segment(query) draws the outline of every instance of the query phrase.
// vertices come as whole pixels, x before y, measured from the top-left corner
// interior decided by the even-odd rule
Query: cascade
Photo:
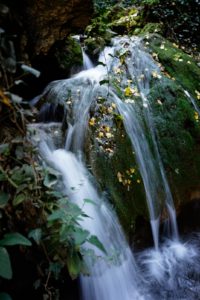
[[[72,152],[61,149],[51,151],[47,144],[41,143],[41,152],[47,161],[62,174],[62,178],[64,185],[64,193],[68,195],[70,201],[78,204],[81,208],[84,203],[84,199],[91,199],[96,205],[84,205],[84,212],[90,217],[85,219],[81,223],[82,227],[87,230],[92,234],[97,236],[103,244],[107,252],[113,255],[113,262],[106,261],[106,257],[98,261],[93,265],[88,257],[86,261],[91,277],[83,276],[81,278],[82,298],[86,300],[91,299],[101,300],[108,299],[112,300],[121,299],[129,300],[130,299],[144,299],[139,292],[139,277],[134,259],[130,249],[125,239],[115,213],[111,209],[106,200],[100,197],[90,181],[88,173],[81,159],[76,157]],[[99,251],[96,251],[99,256],[103,254]]]
[[[80,48],[82,49],[83,63],[83,69],[86,70],[90,69],[94,67],[94,65],[87,54],[86,53],[84,49],[84,47]]]
[[[179,242],[174,205],[157,144],[157,135],[152,116],[154,112],[148,99],[149,87],[152,72],[156,72],[156,76],[161,76],[159,69],[149,54],[143,50],[140,39],[123,37],[114,39],[112,47],[106,47],[99,58],[100,63],[95,67],[89,66],[88,59],[84,55],[85,69],[69,79],[52,82],[48,85],[43,94],[51,101],[66,105],[68,129],[66,135],[65,149],[57,149],[52,147],[53,141],[48,142],[49,138],[44,138],[40,146],[40,152],[47,162],[61,173],[64,193],[68,195],[69,199],[82,207],[85,199],[91,199],[95,205],[84,205],[84,212],[90,217],[81,221],[82,227],[98,237],[103,244],[108,254],[112,256],[112,261],[104,254],[90,246],[101,258],[94,265],[88,257],[86,261],[90,275],[86,276],[81,275],[80,279],[82,292],[81,299],[86,300],[124,300],[197,299],[200,291],[199,276],[199,263],[198,256],[199,252],[196,241],[190,241],[190,245]],[[90,179],[91,175],[85,165],[83,152],[89,117],[89,110],[95,100],[99,96],[103,97],[116,104],[119,112],[123,117],[123,123],[126,131],[131,141],[143,182],[148,206],[155,248],[138,253],[134,259],[132,252],[127,243],[116,215],[106,199],[99,193]],[[119,72],[121,76],[121,94],[127,86],[135,92],[138,91],[141,101],[135,102],[130,100],[122,101],[120,94],[111,80],[119,63],[117,53],[121,53],[121,58],[125,59],[124,65]],[[159,219],[162,201],[166,205],[170,219],[172,234],[169,240],[159,246]],[[145,129],[148,128],[153,147],[149,146]],[[105,84],[100,83],[105,79]]]
[[[196,102],[196,101],[191,95],[188,91],[184,90],[185,95],[187,96],[189,100],[192,104],[194,108],[200,117],[200,110]]]
[[[100,56],[99,60],[101,63],[97,67],[82,71],[70,79],[51,83],[43,93],[48,94],[48,99],[52,99],[64,102],[68,95],[74,100],[71,104],[72,118],[67,119],[71,127],[69,133],[72,141],[71,150],[76,151],[80,150],[83,146],[85,134],[87,129],[89,114],[89,110],[94,100],[99,96],[110,99],[111,102],[115,102],[121,115],[123,116],[124,125],[132,143],[136,155],[137,161],[144,184],[149,211],[152,228],[152,233],[156,249],[158,249],[159,239],[159,219],[161,202],[164,201],[169,213],[174,238],[178,239],[178,234],[172,197],[160,156],[156,140],[156,131],[154,127],[151,115],[152,115],[150,104],[147,98],[149,90],[149,86],[152,72],[160,73],[158,67],[149,54],[144,52],[141,46],[140,39],[136,38],[131,39],[126,37],[124,38],[115,38],[113,47],[106,47]],[[122,55],[126,55],[128,70],[124,67],[122,80],[120,84],[122,91],[126,85],[128,77],[133,83],[133,88],[138,88],[143,104],[143,113],[145,117],[145,121],[149,129],[153,143],[154,148],[152,152],[146,138],[145,131],[145,123],[140,117],[139,106],[135,103],[125,103],[118,97],[115,90],[112,85],[98,85],[106,77],[109,81],[109,76],[112,76],[114,69],[118,67],[119,59],[115,54],[123,51]]]

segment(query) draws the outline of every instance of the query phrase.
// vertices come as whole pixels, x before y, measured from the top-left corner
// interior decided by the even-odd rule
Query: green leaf
[[[89,231],[81,229],[82,228],[76,228],[76,230],[73,234],[73,236],[75,243],[77,246],[83,244],[87,239],[90,233],[89,232]]]
[[[33,239],[39,246],[42,236],[42,232],[41,228],[36,228],[38,229],[31,230],[28,235],[29,238],[33,238]]]
[[[56,280],[59,280],[59,276],[63,267],[63,265],[59,262],[52,262],[54,263],[50,263],[49,266],[49,271],[53,273],[54,275]]]
[[[56,184],[58,179],[57,176],[56,176],[53,174],[51,174],[47,173],[44,180],[44,185],[49,188]]]
[[[61,192],[55,191],[47,191],[46,193],[49,195],[54,196],[55,198],[59,198],[58,199],[63,197],[63,194]],[[65,199],[67,199],[66,196]]]
[[[15,156],[18,157],[16,158],[20,160],[23,159],[24,155],[24,150],[22,146],[20,145],[19,144],[16,148],[15,152]]]
[[[102,80],[98,83],[101,85],[105,84],[109,84],[109,80]]]
[[[11,279],[12,277],[12,269],[10,261],[9,255],[6,249],[2,247],[0,247],[0,276],[6,279]]]
[[[12,300],[12,299],[10,295],[6,293],[0,293],[0,300]]]
[[[98,248],[103,252],[106,254],[107,254],[107,253],[103,245],[96,236],[92,235],[87,241],[91,244],[96,246]]]
[[[79,206],[73,203],[68,202],[68,213],[70,214],[75,218],[76,218],[81,215],[82,215],[83,212],[82,211]]]
[[[80,256],[76,252],[74,253],[73,254],[68,256],[67,259],[67,265],[69,273],[72,279],[78,278],[77,277],[80,273],[82,268],[83,262],[81,260]]]
[[[22,235],[21,234],[16,232],[17,233],[11,233],[5,234],[2,240],[0,240],[0,245],[5,246],[22,245],[26,246],[30,246],[32,245],[30,241]]]
[[[65,212],[63,210],[59,209],[57,210],[55,210],[52,214],[48,216],[47,220],[49,221],[53,221],[61,219],[62,220],[65,216]]]
[[[9,199],[9,194],[2,192],[0,192],[0,208],[4,208],[2,207],[6,206],[7,203]]]
[[[20,204],[21,203],[26,200],[26,195],[23,193],[18,194],[15,198],[14,198],[12,203],[13,203],[14,206],[16,206]]]
[[[6,179],[5,173],[4,175],[0,170],[0,181],[5,181]]]
[[[93,200],[89,199],[85,199],[83,200],[85,205],[85,203],[87,203],[94,204],[92,205],[97,205]]]
[[[8,143],[4,143],[6,144],[1,144],[0,147],[0,154],[7,155],[8,155],[10,151],[9,147],[10,148]]]

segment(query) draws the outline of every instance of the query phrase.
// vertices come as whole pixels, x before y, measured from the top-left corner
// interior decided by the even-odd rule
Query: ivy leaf
[[[16,232],[17,233],[9,233],[4,235],[3,239],[0,240],[0,245],[5,246],[22,245],[26,246],[30,246],[32,245],[30,241],[22,235],[21,234]]]
[[[68,256],[67,259],[67,265],[69,273],[72,279],[78,278],[77,277],[80,273],[83,265],[83,261],[82,263],[80,256],[79,257],[78,253],[73,253],[73,254]]]
[[[38,229],[31,230],[28,235],[29,238],[32,238],[39,246],[42,236],[42,232],[41,228],[36,228]]]
[[[106,254],[107,254],[107,253],[103,245],[96,236],[92,235],[87,241],[91,244],[96,246],[98,248],[103,252]]]
[[[10,148],[8,143],[4,143],[6,144],[1,144],[0,147],[0,154],[7,155],[9,155],[10,151]]]
[[[87,203],[94,204],[92,205],[97,205],[93,200],[89,199],[85,199],[83,200],[85,205],[85,203]]]
[[[4,192],[0,192],[0,208],[1,208],[5,207],[8,202],[9,198],[9,194],[8,194]]]
[[[12,269],[10,261],[9,255],[6,249],[7,248],[1,247],[0,248],[0,276],[6,279],[11,279],[12,277]]]
[[[15,198],[14,198],[12,203],[13,203],[14,206],[16,206],[20,204],[21,203],[26,200],[26,195],[23,193],[18,194]]]
[[[65,216],[65,212],[63,210],[59,209],[57,210],[55,210],[52,214],[48,216],[47,220],[49,221],[53,221],[61,219],[62,220]]]
[[[57,182],[57,177],[55,175],[51,174],[46,174],[44,181],[44,185],[49,188],[56,184]]]
[[[87,239],[90,233],[89,232],[89,231],[81,229],[82,228],[76,228],[75,232],[73,233],[73,237],[76,245],[78,246],[84,243]]]

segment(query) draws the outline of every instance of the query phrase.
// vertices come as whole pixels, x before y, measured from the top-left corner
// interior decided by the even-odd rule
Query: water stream
[[[105,48],[100,57],[101,64],[94,67],[83,51],[85,69],[71,78],[66,80],[53,82],[45,89],[44,94],[51,100],[66,104],[68,129],[66,135],[65,149],[58,149],[54,147],[49,147],[48,141],[43,141],[40,146],[41,153],[48,163],[57,169],[62,175],[62,180],[64,187],[64,192],[68,195],[69,199],[82,207],[85,199],[91,199],[96,205],[84,205],[84,212],[91,217],[81,222],[82,227],[98,237],[106,249],[109,257],[97,251],[97,255],[103,257],[94,264],[90,259],[85,259],[91,276],[80,276],[82,294],[80,299],[87,300],[152,300],[169,299],[184,300],[197,299],[200,291],[199,279],[200,273],[198,267],[200,263],[198,257],[199,252],[196,240],[188,244],[179,242],[174,205],[168,182],[159,152],[156,129],[154,125],[152,116],[153,112],[148,100],[149,86],[153,71],[160,77],[160,70],[149,54],[145,52],[139,39],[117,38],[113,40],[113,46]],[[123,118],[125,130],[130,138],[144,185],[149,212],[155,248],[137,254],[135,259],[126,240],[116,215],[106,199],[98,192],[91,180],[91,175],[85,166],[83,151],[89,116],[89,109],[98,96],[107,97],[108,101],[114,102]],[[123,92],[129,79],[130,88],[138,91],[141,101],[137,103],[129,101],[122,101],[111,80],[113,72],[118,68],[120,51],[124,51],[121,55],[125,61],[121,71],[121,92]],[[171,238],[160,246],[159,239],[159,221],[162,203],[164,203],[168,211],[171,227]],[[147,127],[152,142],[150,147],[145,131]],[[110,82],[107,84],[99,84],[105,77]]]

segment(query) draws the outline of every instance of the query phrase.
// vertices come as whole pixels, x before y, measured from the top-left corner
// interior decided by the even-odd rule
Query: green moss
[[[163,25],[160,23],[148,23],[141,29],[140,34],[141,35],[143,35],[141,36],[148,34],[153,33],[151,34],[156,33],[162,33],[163,31]]]
[[[177,48],[178,46],[172,43],[158,35],[153,35],[148,38],[149,47],[152,51],[158,55],[158,59],[170,76],[175,78],[180,85],[185,89],[189,91],[194,97],[196,96],[195,91],[200,91],[200,69],[197,65],[193,58],[189,55],[183,52],[181,49]]]
[[[109,113],[108,112],[110,105],[106,102],[95,106],[96,111],[91,114],[91,117],[95,118],[95,125],[90,127],[88,142],[89,140],[88,153],[91,166],[94,174],[98,181],[101,185],[103,190],[106,190],[110,196],[111,203],[115,206],[118,216],[125,231],[128,236],[133,236],[136,218],[142,216],[148,219],[148,213],[144,189],[133,151],[131,143],[124,130],[122,121],[116,111]],[[108,139],[106,136],[106,127],[111,128],[107,131],[112,135]]]
[[[176,82],[168,79],[164,79],[151,89],[150,97],[152,104],[155,124],[158,132],[161,156],[164,163],[177,205],[180,202],[187,201],[191,189],[199,184],[200,176],[200,159],[199,155],[200,145],[200,125],[198,117],[193,107],[184,93],[182,89]]]
[[[82,65],[82,51],[79,43],[74,39],[70,37],[66,39],[67,40],[57,42],[54,46],[52,50],[53,55],[57,62],[57,66],[58,65],[60,69],[67,70],[71,70],[69,69],[73,66],[77,66]]]
[[[106,40],[103,38],[99,36],[95,36],[97,37],[91,37],[87,38],[84,42],[88,52],[91,54],[89,55],[96,57],[97,59],[99,55],[102,50],[106,44]]]

